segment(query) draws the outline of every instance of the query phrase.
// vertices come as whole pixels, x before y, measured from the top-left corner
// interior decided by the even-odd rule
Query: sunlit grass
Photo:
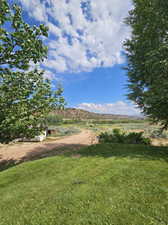
[[[103,144],[82,149],[75,153],[68,153],[64,155],[21,164],[17,166],[0,173],[0,225],[103,225],[109,224],[119,225],[158,225],[167,224],[168,218],[168,149],[161,147],[155,147],[131,145],[109,144]]]

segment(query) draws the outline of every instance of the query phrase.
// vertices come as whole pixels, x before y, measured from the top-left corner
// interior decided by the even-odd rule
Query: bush
[[[99,143],[115,143],[132,144],[143,144],[147,145],[151,144],[151,142],[149,138],[147,138],[143,137],[143,132],[135,133],[137,132],[132,132],[128,133],[128,134],[124,132],[119,129],[114,129],[112,132],[112,134],[110,134],[106,132],[100,134],[98,138],[99,138]]]

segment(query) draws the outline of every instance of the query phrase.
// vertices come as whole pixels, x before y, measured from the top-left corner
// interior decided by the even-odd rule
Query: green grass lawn
[[[0,225],[164,225],[168,224],[168,148],[164,147],[156,147],[132,145],[108,144],[103,144],[82,149],[75,154],[66,153],[68,154],[25,163],[19,165],[4,171],[0,173]]]

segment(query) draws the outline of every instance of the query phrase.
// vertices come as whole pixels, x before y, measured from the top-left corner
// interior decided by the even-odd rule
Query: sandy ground
[[[57,139],[56,138],[52,139],[52,138],[40,143],[41,142],[28,142],[18,143],[6,145],[0,145],[0,170],[1,172],[1,167],[10,165],[14,165],[20,162],[32,160],[46,157],[50,156],[59,155],[69,151],[73,152],[74,157],[78,157],[78,153],[75,151],[83,147],[88,146],[93,144],[97,144],[98,142],[97,137],[96,139],[96,134],[89,130],[83,130],[81,133],[70,136]],[[152,139],[152,145],[157,146],[168,146],[168,140],[162,139]]]
[[[96,137],[94,133],[88,130],[83,130],[81,133],[74,135],[62,138],[58,140],[45,141],[40,143],[24,142],[26,143],[19,143],[8,145],[2,145],[0,148],[0,163],[7,162],[14,162],[25,161],[38,158],[59,154],[61,154],[61,150],[62,151],[76,150],[82,147],[98,143]]]
[[[168,139],[160,138],[152,138],[151,141],[152,141],[152,145],[155,146],[168,146]]]

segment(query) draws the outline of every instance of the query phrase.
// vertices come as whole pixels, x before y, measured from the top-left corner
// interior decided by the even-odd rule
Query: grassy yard
[[[58,156],[21,164],[0,173],[0,225],[168,225],[168,148],[164,147],[155,147],[136,145],[102,144],[82,149],[74,154],[67,153],[66,155]]]

